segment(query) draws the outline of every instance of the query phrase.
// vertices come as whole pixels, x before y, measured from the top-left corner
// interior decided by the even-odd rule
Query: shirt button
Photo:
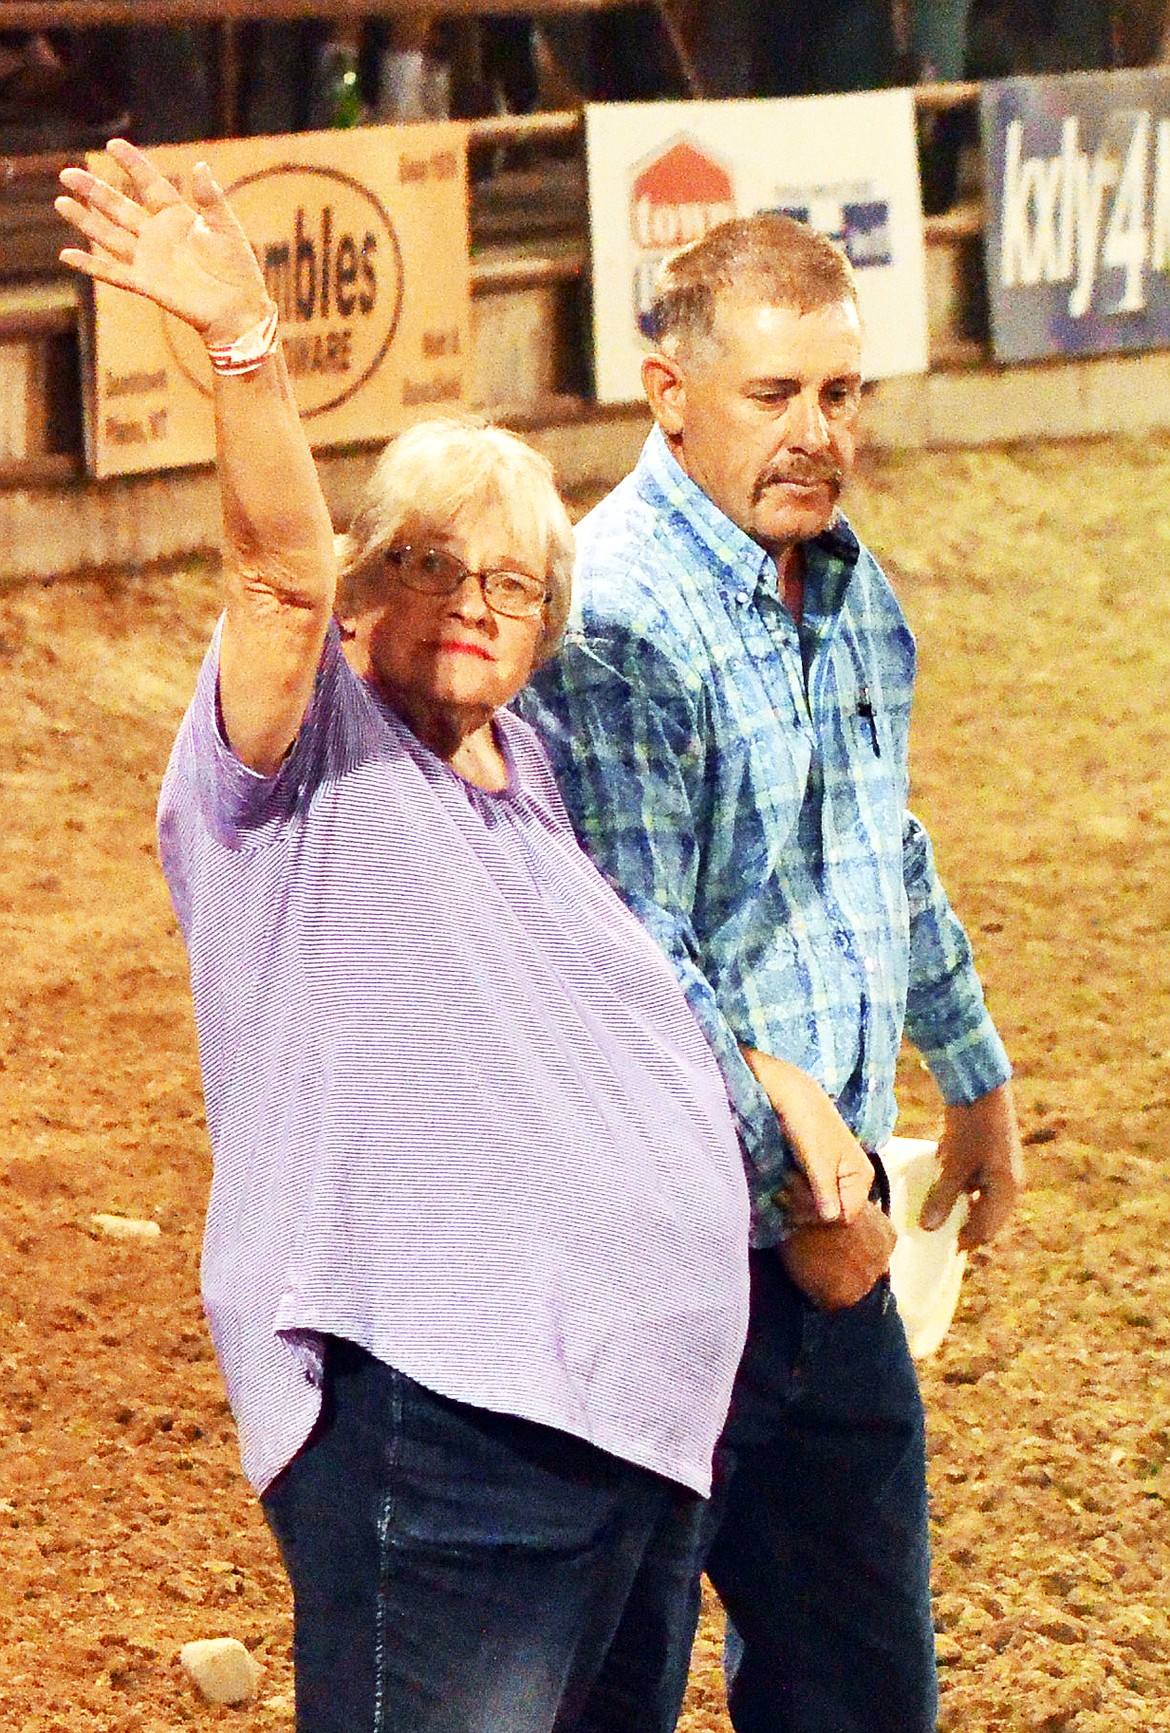
[[[864,968],[867,974],[874,973],[876,965],[873,958],[868,956],[864,958]]]

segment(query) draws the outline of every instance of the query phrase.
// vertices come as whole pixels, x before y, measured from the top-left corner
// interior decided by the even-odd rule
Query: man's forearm
[[[946,1102],[973,1101],[1006,1081],[1011,1072],[1010,1062],[988,1013],[967,934],[951,906],[936,869],[929,837],[912,813],[904,815],[903,868],[910,915],[909,973],[905,1029],[907,1037],[923,1054]]]

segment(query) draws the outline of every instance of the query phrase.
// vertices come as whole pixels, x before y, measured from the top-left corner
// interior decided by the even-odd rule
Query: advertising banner
[[[782,209],[841,240],[856,268],[865,333],[864,368],[868,379],[924,371],[928,363],[925,269],[913,96],[901,90],[806,98],[600,105],[587,108],[587,144],[593,276],[596,389],[601,402],[629,402],[641,397],[640,364],[649,346],[643,327],[655,273],[665,256],[728,217]]]
[[[1059,354],[1082,355],[1170,347],[1170,71],[1154,70],[1008,80],[984,85],[980,104],[988,206],[985,240],[993,345],[997,360],[1021,361]]]
[[[466,130],[458,124],[436,123],[172,146],[152,150],[152,160],[182,188],[196,160],[208,159],[251,240],[280,313],[283,348],[313,447],[383,439],[412,420],[466,403],[470,376],[470,310]],[[188,327],[124,291],[96,284],[87,399],[87,467],[102,477],[206,463],[215,455],[210,373],[200,338]],[[100,152],[87,159],[94,172],[117,183],[117,167]]]

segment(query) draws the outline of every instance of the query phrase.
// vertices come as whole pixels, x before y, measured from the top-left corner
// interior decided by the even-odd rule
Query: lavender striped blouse
[[[500,794],[471,787],[434,756],[350,669],[331,629],[306,722],[278,775],[263,779],[235,760],[217,727],[215,642],[168,765],[159,811],[163,863],[189,954],[214,1171],[202,1262],[203,1298],[251,1481],[262,1491],[302,1444],[319,1412],[322,1333],[344,1336],[440,1394],[556,1427],[704,1493],[746,1323],[747,1186],[720,1073],[665,960],[577,846],[537,737],[515,716],[498,718],[510,785]]]

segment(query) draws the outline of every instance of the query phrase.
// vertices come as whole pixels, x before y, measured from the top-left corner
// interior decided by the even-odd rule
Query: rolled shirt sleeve
[[[947,1104],[970,1103],[1005,1082],[1012,1073],[1009,1059],[987,1008],[967,935],[950,904],[936,870],[930,837],[914,815],[907,811],[903,839],[903,860],[910,921],[909,972],[905,1033],[924,1058]]]

